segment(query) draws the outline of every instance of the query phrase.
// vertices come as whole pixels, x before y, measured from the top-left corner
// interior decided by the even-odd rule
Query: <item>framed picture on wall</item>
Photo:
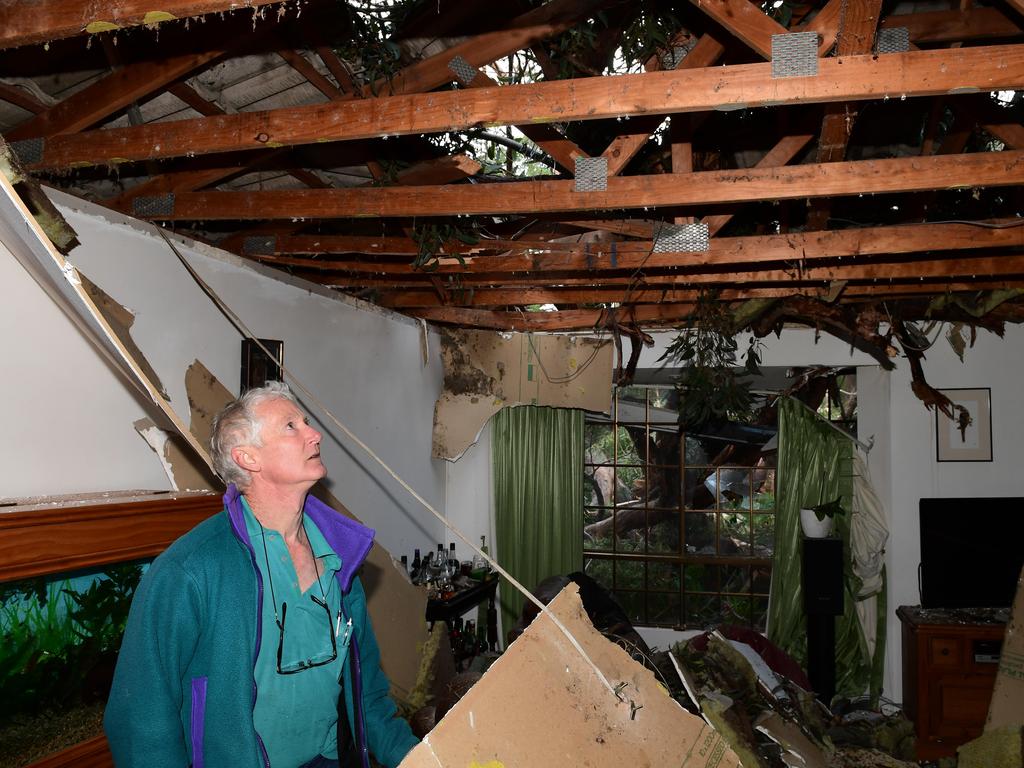
[[[966,409],[970,416],[970,423],[962,430],[957,419],[951,419],[936,408],[936,428],[937,462],[950,462],[979,461],[988,462],[993,460],[992,449],[991,388],[964,388],[962,389],[940,389],[953,403]]]

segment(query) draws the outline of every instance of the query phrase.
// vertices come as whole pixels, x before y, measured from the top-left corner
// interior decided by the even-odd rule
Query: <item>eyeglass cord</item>
[[[276,596],[273,585],[267,545],[266,541],[265,530],[260,521],[253,515],[261,530],[261,535],[267,568],[267,578],[269,583],[275,616],[275,621],[280,628],[281,624],[279,617],[276,600]],[[317,582],[324,602],[326,605],[326,595],[323,590],[319,566],[317,565],[316,556],[314,552],[305,527],[305,518],[303,514],[302,529],[307,541],[313,561],[315,571],[317,575]]]

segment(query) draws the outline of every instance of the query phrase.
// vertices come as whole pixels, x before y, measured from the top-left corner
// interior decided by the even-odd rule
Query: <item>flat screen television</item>
[[[920,500],[920,525],[921,555],[919,577],[921,605],[926,608],[998,607],[1011,606],[1024,560],[1024,497],[997,497],[993,498],[933,498]]]

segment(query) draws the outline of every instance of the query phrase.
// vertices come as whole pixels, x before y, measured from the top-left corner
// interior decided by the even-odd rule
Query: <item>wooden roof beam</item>
[[[226,49],[174,56],[156,61],[145,61],[119,68],[31,119],[8,132],[5,137],[9,141],[81,131],[110,116],[133,103],[163,89],[167,85],[212,62],[226,54]]]
[[[16,86],[5,83],[0,83],[0,100],[13,104],[36,116],[45,111],[49,108],[35,96],[27,90]]]
[[[161,0],[157,11],[152,2],[141,0],[113,0],[97,4],[94,0],[49,0],[43,3],[27,4],[12,2],[0,3],[0,48],[11,48],[85,34],[91,34],[140,25],[152,26],[189,17],[243,10],[254,14],[256,8],[265,5],[279,4],[282,0],[247,0],[243,3],[236,0]]]
[[[675,174],[609,178],[606,191],[576,192],[574,181],[533,181],[480,185],[234,192],[199,192],[176,195],[171,212],[153,218],[164,220],[293,219],[468,215],[496,215],[630,209],[686,205],[706,205],[861,194],[910,192],[955,187],[1009,186],[1024,183],[1024,151],[1016,150],[921,158],[906,158]]]
[[[777,34],[787,34],[791,31],[768,16],[757,6],[748,0],[690,0],[693,4],[766,60],[771,60],[771,36]]]
[[[42,159],[34,168],[57,168],[80,164],[99,164],[285,145],[467,129],[478,125],[599,119],[608,117],[819,102],[930,95],[1020,88],[1024,81],[1024,46],[993,46],[821,60],[817,77],[772,79],[770,63],[560,81],[482,89],[335,102],[261,112],[228,115],[53,137],[45,142]]]
[[[824,259],[881,257],[930,252],[960,251],[993,248],[1024,248],[1024,228],[1018,218],[975,223],[919,224],[711,239],[708,252],[654,253],[652,241],[628,241],[583,245],[579,244],[483,240],[475,246],[457,242],[446,245],[446,254],[460,253],[460,259],[440,255],[435,274],[531,274],[531,278],[542,279],[545,272],[572,272],[596,278],[605,271],[683,267],[689,268],[789,261],[811,262]],[[288,254],[318,254],[325,256],[342,253],[413,256],[417,251],[414,243],[402,238],[379,238],[332,235],[299,235],[277,239],[270,262],[338,271],[355,271],[392,275],[411,275],[420,273],[408,263],[292,258]],[[480,250],[507,249],[518,253],[491,255],[478,254]]]
[[[378,95],[425,92],[452,81],[453,75],[448,63],[455,57],[460,56],[473,67],[480,67],[544,39],[561,33],[612,4],[618,0],[551,0],[544,4],[515,18],[502,30],[481,34],[450,47],[439,53],[403,69],[390,79],[381,78],[364,89],[364,93]]]
[[[695,291],[692,299],[675,303],[665,302],[621,307],[617,309],[594,309],[523,312],[498,311],[459,307],[425,307],[411,309],[405,313],[435,323],[504,331],[535,332],[586,331],[601,327],[609,318],[617,313],[627,315],[645,328],[674,327],[691,315],[699,293]],[[824,298],[829,290],[798,288],[787,292],[771,288],[771,296],[764,296],[765,290],[724,291],[719,297],[725,301],[741,301],[750,298],[783,298],[789,295],[800,295]],[[1005,281],[975,283],[948,282],[939,286],[943,291],[960,292],[1006,288]],[[850,287],[843,293],[859,301],[875,301],[886,295],[878,285],[865,287]],[[901,294],[911,295],[936,292],[937,286],[923,284],[919,286],[901,286]]]
[[[988,39],[1007,39],[1024,34],[1020,26],[998,8],[974,6],[957,10],[924,12],[886,16],[880,23],[881,29],[907,27],[911,41],[919,44],[961,42]]]
[[[579,289],[535,288],[476,288],[466,292],[459,304],[465,307],[497,307],[534,304],[575,305],[616,303],[629,306],[647,304],[696,302],[702,290],[707,290],[707,286],[691,287],[662,286],[651,288],[636,285],[617,288],[583,288]],[[731,301],[752,298],[781,298],[795,294],[826,295],[832,281],[822,280],[818,286],[795,284],[791,274],[780,286],[755,284],[748,287],[723,289],[718,295],[719,301]],[[941,274],[936,282],[922,286],[919,279],[914,278],[906,285],[886,281],[878,284],[848,285],[843,290],[844,296],[862,296],[877,297],[881,294],[892,292],[907,293],[941,293],[948,280]],[[380,305],[400,310],[422,307],[442,306],[431,288],[409,290],[383,293],[379,300]],[[985,281],[985,285],[1024,285],[1024,279],[1019,278],[1015,280]],[[957,285],[971,285],[967,281]]]
[[[836,38],[835,54],[841,56],[869,54],[872,50],[881,10],[882,0],[848,0],[840,17],[839,31]],[[817,162],[824,163],[845,160],[846,151],[858,114],[857,105],[852,102],[826,104],[818,142]],[[820,199],[813,202],[807,218],[807,229],[815,230],[823,228],[830,216],[831,206],[829,201]]]

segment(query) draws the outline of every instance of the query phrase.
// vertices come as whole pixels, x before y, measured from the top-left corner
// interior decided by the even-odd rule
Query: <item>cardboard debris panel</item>
[[[985,729],[986,732],[1009,726],[1024,726],[1024,570],[1022,570],[1005,635]]]
[[[613,348],[610,342],[576,337],[478,331],[441,330],[441,352],[444,371],[444,389],[435,406],[432,455],[436,458],[457,459],[476,439],[487,420],[503,406],[520,404],[575,408],[608,413],[611,403]]]
[[[470,766],[493,768],[565,768],[569,766],[667,766],[693,768],[735,768],[741,763],[714,728],[684,710],[647,669],[595,630],[585,614],[576,584],[570,584],[548,605],[612,685],[620,690],[617,696],[600,681],[597,674],[546,614],[541,613],[490,669],[401,763],[402,768],[466,768]]]

